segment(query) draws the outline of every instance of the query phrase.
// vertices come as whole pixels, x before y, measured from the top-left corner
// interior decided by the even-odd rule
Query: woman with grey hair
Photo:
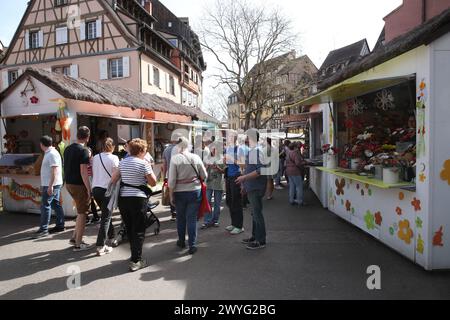
[[[197,250],[196,244],[197,232],[197,218],[200,207],[202,197],[201,190],[201,183],[200,179],[206,180],[207,174],[204,164],[199,156],[189,152],[189,142],[187,138],[181,137],[176,146],[178,153],[172,157],[169,172],[169,178],[168,182],[171,202],[175,207],[177,212],[177,223],[178,237],[177,246],[183,250],[186,246],[186,228],[187,228],[189,240],[189,254],[194,254]]]

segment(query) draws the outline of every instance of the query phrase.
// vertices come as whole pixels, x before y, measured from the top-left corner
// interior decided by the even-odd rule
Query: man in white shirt
[[[33,237],[34,239],[46,237],[51,234],[65,231],[65,225],[64,212],[60,202],[60,194],[63,183],[62,170],[62,161],[59,152],[52,146],[53,142],[52,138],[48,136],[43,136],[40,140],[40,144],[41,150],[45,153],[42,164],[41,169],[42,203],[41,206],[41,218],[40,227]],[[49,230],[48,227],[50,223],[52,208],[56,214],[56,225],[53,229]]]

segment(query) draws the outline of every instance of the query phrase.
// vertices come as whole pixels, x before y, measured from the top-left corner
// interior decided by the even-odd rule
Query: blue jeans
[[[262,244],[266,244],[266,233],[265,222],[263,214],[263,198],[266,192],[262,190],[256,190],[248,192],[248,198],[253,209],[252,216],[253,220],[252,229],[252,237],[258,242]]]
[[[205,214],[204,223],[208,225],[214,223],[218,223],[219,220],[222,201],[223,191],[221,190],[217,190],[207,189],[207,194],[208,200],[212,207],[212,198],[214,194],[214,203],[213,212],[210,213],[206,215]]]
[[[186,232],[186,228],[187,228],[189,240],[189,247],[192,248],[196,246],[198,213],[200,208],[201,202],[201,189],[196,191],[180,192],[175,192],[174,195],[175,204],[177,215],[177,226],[179,241],[185,243]]]
[[[284,164],[285,160],[284,159],[280,159],[279,162],[279,169],[277,174],[275,178],[275,185],[280,186],[281,184],[281,180],[284,174],[285,168]]]
[[[297,201],[299,205],[303,204],[303,184],[304,178],[301,176],[290,176],[289,179],[290,182],[289,187],[289,202],[294,205],[296,200]]]
[[[42,197],[40,227],[40,231],[48,231],[48,227],[50,223],[51,215],[51,209],[55,210],[56,216],[56,228],[63,228],[65,225],[65,220],[64,213],[63,209],[60,204],[60,200],[61,186],[53,186],[53,193],[50,197],[47,192],[48,187],[42,187]]]

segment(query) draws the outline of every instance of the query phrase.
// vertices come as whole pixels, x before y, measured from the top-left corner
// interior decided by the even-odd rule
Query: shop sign
[[[2,186],[2,190],[7,190],[11,198],[17,201],[31,201],[36,204],[39,205],[41,204],[41,194],[40,190],[33,187],[27,184],[21,185],[12,180],[12,182],[7,186]]]

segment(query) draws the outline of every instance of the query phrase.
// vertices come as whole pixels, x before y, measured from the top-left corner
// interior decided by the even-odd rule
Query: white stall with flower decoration
[[[335,76],[321,92],[297,103],[305,106],[312,105],[323,113],[323,144],[329,160],[331,147],[337,147],[337,165],[332,164],[310,169],[310,184],[324,206],[334,213],[428,270],[450,268],[450,147],[448,141],[450,134],[450,35],[447,28],[450,22],[450,10],[416,30],[390,42],[383,50],[375,52]],[[311,140],[315,137],[313,124],[311,128]]]

